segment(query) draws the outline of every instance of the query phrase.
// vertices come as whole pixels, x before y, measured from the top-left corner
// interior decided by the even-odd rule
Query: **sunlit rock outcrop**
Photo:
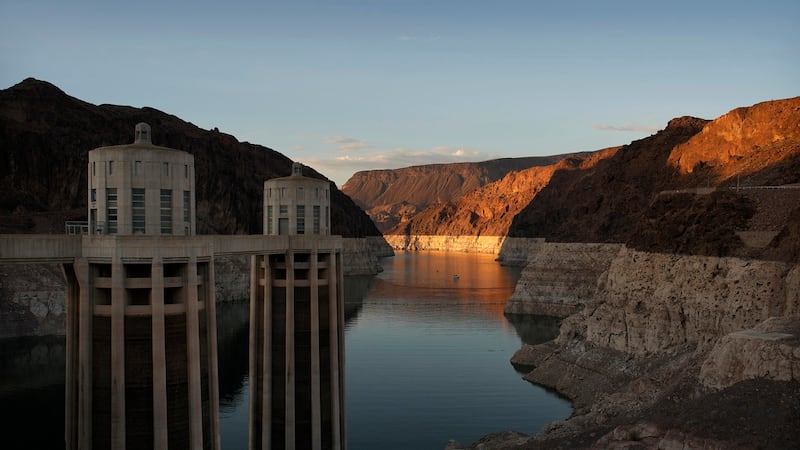
[[[342,191],[354,199],[356,203],[366,211],[381,231],[385,232],[411,219],[417,214],[431,205],[451,202],[472,191],[500,179],[510,172],[523,170],[530,167],[552,165],[568,155],[538,157],[507,158],[478,162],[422,165],[396,169],[372,170],[356,172],[342,187]]]
[[[800,140],[800,96],[789,99],[763,102],[747,107],[737,108],[711,122],[699,133],[686,142],[678,145],[672,150],[667,161],[668,166],[676,168],[681,174],[695,174],[696,183],[707,183],[709,175],[719,182],[738,176],[738,182],[748,185],[759,184],[782,184],[795,182],[784,177],[795,178],[798,165],[786,159],[796,155]],[[770,174],[759,173],[768,168]],[[794,168],[795,176],[788,173]]]
[[[394,249],[405,251],[424,251],[428,250],[441,251],[450,251],[472,253],[478,253],[497,254],[500,250],[506,238],[505,236],[488,235],[480,236],[466,235],[462,236],[452,235],[385,235],[386,242]]]

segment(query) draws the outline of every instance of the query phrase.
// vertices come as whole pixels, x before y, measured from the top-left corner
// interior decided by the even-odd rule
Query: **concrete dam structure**
[[[194,157],[186,152],[152,145],[149,125],[137,124],[135,143],[90,150],[88,169],[88,235],[0,235],[0,263],[60,262],[67,282],[67,335],[65,437],[67,449],[220,449],[214,265],[214,256],[251,255],[250,394],[249,447],[253,449],[346,449],[344,414],[344,369],[342,239],[330,235],[329,182],[302,176],[302,166],[294,165],[292,176],[265,182],[265,224],[264,235],[195,236]]]
[[[319,240],[311,239],[308,245],[287,248],[283,254],[260,254],[251,256],[250,337],[250,382],[249,438],[250,448],[278,449],[282,448],[321,449],[343,448],[345,440],[344,413],[344,329],[342,252],[319,246]],[[269,180],[264,183],[265,214],[264,231],[267,235],[330,236],[329,185],[327,181],[304,177],[300,163],[294,163],[291,176]]]

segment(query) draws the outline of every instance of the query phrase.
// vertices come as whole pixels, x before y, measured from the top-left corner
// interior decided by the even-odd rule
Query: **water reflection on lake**
[[[520,271],[502,267],[488,255],[448,253],[400,254],[382,261],[385,271],[375,277],[349,277],[345,279],[346,363],[346,403],[349,449],[441,449],[451,437],[466,444],[489,432],[513,429],[529,433],[538,432],[545,423],[567,417],[571,411],[569,404],[553,394],[522,380],[508,360],[522,342],[536,343],[555,337],[559,326],[554,320],[503,316],[503,306],[511,294]],[[0,340],[0,435],[3,449],[63,448],[65,343],[63,336]],[[223,449],[247,448],[249,303],[245,301],[217,306],[221,440]]]
[[[513,291],[518,272],[502,267],[487,254],[429,253],[401,254],[383,261],[385,271],[373,279],[363,300],[347,297],[346,301],[357,303],[358,313],[346,324],[348,441],[351,449],[381,448],[386,449],[442,449],[450,437],[466,444],[489,432],[513,429],[528,433],[538,432],[545,423],[567,417],[572,412],[568,403],[543,389],[525,382],[508,361],[521,344],[520,334],[502,314],[504,304]],[[517,325],[525,337],[534,341],[550,339],[558,332],[554,321],[541,322],[542,328],[520,319]]]

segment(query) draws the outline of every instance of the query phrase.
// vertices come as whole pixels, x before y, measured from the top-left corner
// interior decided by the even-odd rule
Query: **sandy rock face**
[[[720,336],[752,327],[772,316],[782,315],[798,309],[796,291],[788,291],[786,277],[791,267],[779,262],[746,260],[741,259],[646,253],[624,249],[611,264],[606,276],[600,280],[594,300],[587,308],[586,339],[593,344],[637,355],[666,352],[671,348],[688,345],[695,346],[700,350],[709,350]]]
[[[599,276],[608,269],[612,261],[623,246],[618,244],[539,243],[536,247],[531,249],[531,255],[512,296],[506,305],[505,312],[511,314],[531,314],[564,317],[577,312],[594,296]]]
[[[405,251],[425,251],[429,250],[440,251],[453,251],[471,253],[485,253],[494,254],[498,253],[504,242],[506,236],[481,236],[465,235],[461,236],[439,235],[386,235],[385,240],[393,249]]]
[[[382,270],[379,259],[380,257],[391,256],[394,254],[391,248],[383,238],[379,237],[369,237],[365,238],[347,238],[343,239],[344,275],[373,275]]]
[[[752,329],[731,333],[723,337],[709,354],[702,366],[699,379],[706,386],[714,388],[725,388],[745,379],[762,378],[784,381],[800,380],[800,319],[793,319],[772,317]]]

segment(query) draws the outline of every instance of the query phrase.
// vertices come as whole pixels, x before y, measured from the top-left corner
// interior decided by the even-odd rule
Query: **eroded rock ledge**
[[[571,448],[795,448],[800,439],[800,265],[766,261],[648,253],[622,248],[609,264],[608,270],[598,277],[595,292],[580,311],[564,319],[558,339],[547,343],[521,348],[512,359],[512,363],[532,368],[524,379],[555,389],[573,401],[574,413],[569,420],[553,423],[520,445],[506,446],[500,439],[493,444],[489,436],[467,448]]]
[[[505,314],[519,314],[542,315],[557,317],[566,317],[581,310],[594,294],[598,279],[609,267],[612,261],[622,248],[622,244],[597,244],[551,243],[540,241],[531,243],[528,249],[528,261],[517,284],[514,292],[505,307]]]

